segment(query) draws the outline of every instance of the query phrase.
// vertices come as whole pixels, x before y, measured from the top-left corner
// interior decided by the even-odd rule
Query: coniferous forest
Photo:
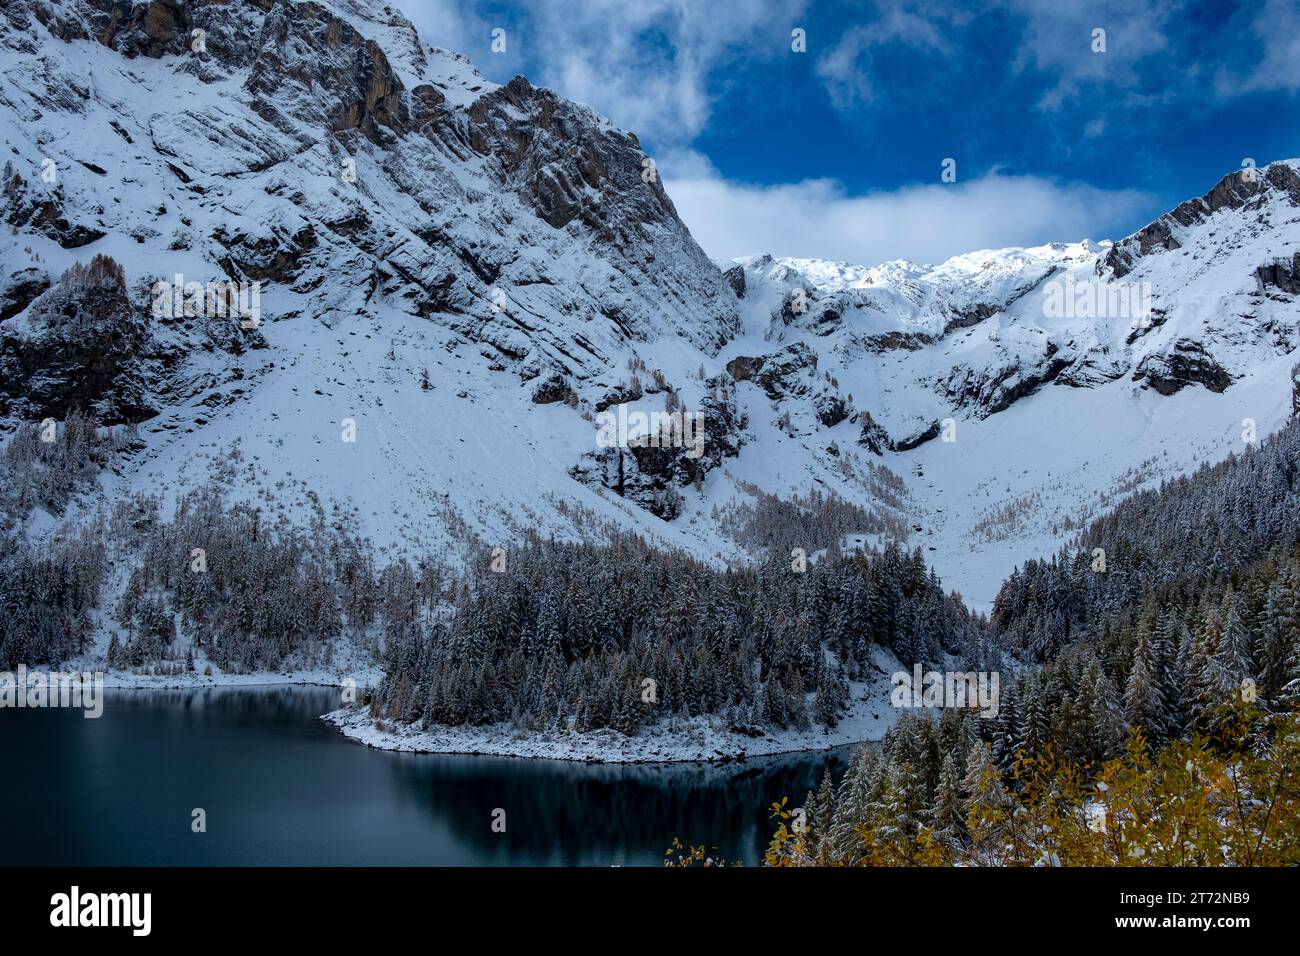
[[[383,715],[409,723],[488,724],[507,720],[529,729],[556,729],[572,716],[579,731],[609,726],[631,735],[643,721],[671,715],[723,714],[739,727],[834,725],[848,694],[848,682],[866,677],[873,646],[889,647],[907,665],[953,654],[973,659],[988,653],[986,623],[968,612],[958,597],[946,595],[919,555],[890,546],[881,553],[818,561],[799,574],[777,557],[755,568],[722,572],[688,558],[651,549],[638,539],[626,537],[602,547],[533,541],[509,556],[502,572],[485,560],[458,589],[451,618],[412,631],[391,645],[378,704]]]
[[[1297,506],[1300,423],[1293,422],[1258,448],[1133,497],[1083,530],[1075,547],[1048,561],[1031,561],[1004,582],[989,625],[1015,657],[1017,677],[1004,683],[997,718],[988,721],[950,708],[937,720],[906,715],[877,747],[861,747],[838,784],[829,777],[795,809],[788,801],[772,806],[775,834],[765,861],[772,865],[1294,865],[1300,862],[1300,512]],[[669,862],[689,866],[711,859],[699,848],[678,845]]]

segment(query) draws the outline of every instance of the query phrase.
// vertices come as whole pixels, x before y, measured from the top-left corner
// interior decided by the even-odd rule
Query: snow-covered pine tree
[[[1224,599],[1225,619],[1223,633],[1216,652],[1215,660],[1222,684],[1220,688],[1225,697],[1239,692],[1243,680],[1255,677],[1252,655],[1254,642],[1244,619],[1242,596],[1229,589]]]
[[[936,836],[949,847],[956,848],[964,843],[966,831],[966,814],[963,804],[961,781],[954,753],[948,752],[943,759],[935,792],[934,808],[932,818]]]
[[[864,745],[854,752],[836,795],[830,828],[832,851],[835,861],[847,865],[855,865],[862,860],[864,847],[859,828],[865,824],[869,807],[873,799],[873,790],[879,782],[880,761],[874,745]]]
[[[1158,735],[1163,725],[1163,715],[1156,678],[1152,673],[1151,662],[1152,654],[1146,631],[1139,628],[1139,635],[1125,687],[1124,716],[1131,730],[1141,730],[1150,740],[1153,729]]]
[[[1268,699],[1276,700],[1289,681],[1300,674],[1293,674],[1289,667],[1297,651],[1297,644],[1300,640],[1300,564],[1293,560],[1286,565],[1269,587],[1261,623],[1259,660],[1261,693]]]

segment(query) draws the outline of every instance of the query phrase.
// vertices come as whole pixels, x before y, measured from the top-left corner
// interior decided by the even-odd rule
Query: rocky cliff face
[[[1204,196],[1186,201],[1131,236],[1111,247],[1099,265],[1099,271],[1107,271],[1118,279],[1131,273],[1137,260],[1164,251],[1183,249],[1188,232],[1209,223],[1220,212],[1238,212],[1265,228],[1269,225],[1270,213],[1279,203],[1300,208],[1300,174],[1292,163],[1273,163],[1263,169],[1251,169],[1227,175]]]
[[[363,0],[153,0],[19,0],[4,7],[0,38],[6,57],[1,120],[13,156],[4,177],[5,221],[16,236],[44,240],[15,246],[0,293],[7,371],[0,420],[58,413],[75,404],[102,407],[105,422],[172,415],[159,429],[190,429],[230,396],[232,376],[250,379],[295,361],[225,361],[254,344],[216,322],[162,329],[144,305],[155,280],[258,282],[265,323],[317,322],[326,330],[362,321],[377,335],[404,337],[395,314],[436,325],[439,352],[408,359],[437,369],[441,355],[463,348],[505,394],[522,385],[539,405],[561,402],[587,409],[627,384],[611,372],[657,341],[672,337],[707,359],[738,332],[739,318],[733,290],[688,234],[638,140],[583,107],[517,77],[503,87],[484,80],[462,56],[425,45],[400,11]],[[139,328],[105,351],[92,339],[77,347],[44,317],[57,309],[43,299],[63,269],[102,250],[122,261],[138,294],[118,304]],[[647,457],[653,484],[663,470]]]
[[[422,46],[412,25],[393,9],[365,3],[253,0],[131,3],[124,0],[33,0],[6,5],[3,43],[17,59],[6,73],[18,107],[7,117],[19,166],[6,185],[8,223],[50,237],[64,249],[81,247],[111,232],[129,234],[144,246],[185,247],[230,277],[283,285],[306,296],[299,313],[354,314],[390,307],[439,321],[527,379],[551,368],[583,380],[598,374],[615,351],[671,333],[712,354],[737,330],[733,293],[684,228],[637,141],[590,112],[518,77],[502,88],[484,81],[463,58]],[[155,182],[173,202],[104,202],[125,165]],[[99,83],[76,61],[94,45],[94,61],[145,87],[135,94]],[[59,176],[47,190],[20,169],[40,170],[45,158],[57,163]]]
[[[830,491],[869,506],[883,487],[873,458],[933,457],[951,422],[977,430],[988,448],[1023,447],[1015,410],[1123,398],[1134,422],[1202,393],[1233,405],[1243,383],[1296,349],[1300,227],[1295,161],[1234,175],[1125,240],[970,253],[934,267],[898,261],[869,268],[809,259],[711,262],[691,238],[636,136],[520,76],[501,86],[485,80],[463,56],[425,44],[398,9],[368,0],[11,0],[0,8],[0,127],[7,145],[0,275],[0,428],[81,408],[103,423],[142,422],[142,449],[109,495],[203,480],[212,456],[251,461],[248,493],[270,501],[291,487],[316,500],[366,502],[366,532],[396,547],[433,548],[461,529],[506,541],[523,524],[561,534],[588,534],[606,520],[713,555],[720,551],[715,507],[759,488],[783,495]],[[155,281],[258,284],[261,314],[251,328],[220,314],[158,314],[150,305]],[[596,443],[600,414],[699,412],[706,426],[701,446]],[[1143,319],[1095,312],[1098,291],[1149,292]],[[953,469],[981,503],[1000,452]],[[1050,307],[1052,291],[1094,288],[1093,310]],[[80,275],[101,254],[124,271]],[[1133,465],[1140,449],[1113,455],[1116,474]],[[355,426],[356,441],[339,440],[343,421]]]

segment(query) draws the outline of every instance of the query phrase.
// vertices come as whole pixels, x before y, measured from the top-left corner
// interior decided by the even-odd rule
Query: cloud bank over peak
[[[958,254],[983,249],[1061,242],[1123,238],[1127,222],[1160,212],[1158,198],[1135,189],[1110,190],[1031,175],[1005,175],[993,171],[970,180],[940,183],[937,165],[934,184],[920,184],[854,196],[832,179],[812,179],[790,184],[750,185],[727,180],[703,157],[693,152],[666,156],[660,165],[667,189],[684,221],[706,252],[717,259],[759,254],[833,259],[865,265],[901,258],[933,264]]]

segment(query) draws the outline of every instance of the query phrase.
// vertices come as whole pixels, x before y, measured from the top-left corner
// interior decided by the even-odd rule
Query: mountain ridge
[[[915,495],[908,522],[952,585],[982,593],[1028,553],[1052,551],[1069,523],[1092,514],[1136,473],[1148,482],[1233,450],[1243,415],[1265,432],[1284,418],[1283,370],[1297,347],[1294,264],[1300,250],[1294,159],[1228,175],[1204,197],[1173,209],[1178,245],[1159,239],[1165,217],[1114,244],[1072,243],[964,254],[932,268],[897,261],[865,269],[810,260],[747,259],[721,270],[695,245],[635,136],[519,76],[503,86],[484,80],[464,57],[428,46],[395,8],[352,0],[195,3],[28,0],[6,6],[0,40],[12,56],[0,79],[0,114],[8,160],[4,269],[0,284],[0,417],[8,428],[85,405],[103,422],[138,421],[142,447],[121,474],[106,476],[98,501],[144,489],[170,498],[236,449],[252,464],[246,494],[308,515],[312,497],[355,505],[366,532],[397,553],[465,547],[460,525],[481,542],[510,542],[523,524],[572,538],[608,522],[717,562],[745,557],[714,514],[757,488],[786,498],[826,490],[867,507],[877,504],[870,471],[877,462],[899,470]],[[208,316],[156,319],[144,309],[150,280],[173,276],[263,283],[261,324],[247,330]],[[595,416],[616,408],[701,410],[709,437],[698,462],[674,448],[598,448]],[[73,302],[91,347],[72,351],[59,276],[100,253],[125,266],[128,321],[119,326]],[[1150,322],[1045,314],[1044,286],[1064,281],[1152,285]],[[1005,478],[1002,462],[1043,460],[1043,420],[1079,430],[1074,447],[1055,449],[1070,485],[1059,476]],[[1043,514],[1003,539],[989,531],[988,501],[993,487],[1007,507],[1039,497]],[[47,158],[59,172],[54,184],[40,179]]]

